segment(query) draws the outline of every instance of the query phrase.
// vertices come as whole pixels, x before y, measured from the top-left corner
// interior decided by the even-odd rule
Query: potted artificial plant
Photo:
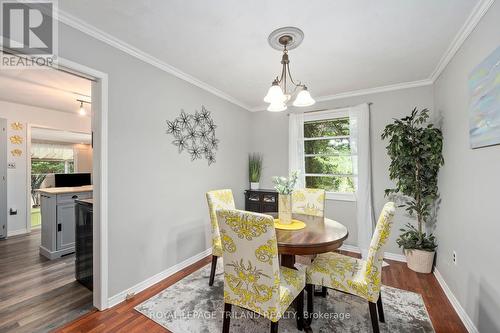
[[[441,130],[428,121],[430,112],[426,109],[419,111],[415,108],[410,115],[394,122],[386,126],[382,135],[382,139],[389,139],[389,144],[386,148],[391,161],[389,169],[390,177],[396,184],[395,188],[385,190],[385,195],[399,195],[404,199],[404,203],[399,207],[404,207],[409,214],[416,219],[416,227],[409,223],[405,228],[401,229],[402,233],[397,240],[397,244],[404,249],[407,260],[408,267],[416,272],[427,273],[431,272],[437,244],[434,235],[424,233],[425,224],[431,221],[439,197],[438,188],[438,175],[440,167],[445,163],[442,154],[443,137]]]
[[[261,154],[257,153],[254,153],[249,155],[249,175],[250,189],[253,190],[257,190],[260,188],[259,184],[261,175],[262,165],[263,158]]]

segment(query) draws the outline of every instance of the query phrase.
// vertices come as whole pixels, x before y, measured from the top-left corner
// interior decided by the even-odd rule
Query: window
[[[349,119],[347,111],[339,110],[325,112],[306,114],[304,117],[304,148],[305,186],[309,188],[319,188],[327,190],[327,198],[331,199],[348,200],[354,200],[354,196],[356,177],[353,173],[353,156],[350,145],[350,134]]]
[[[58,160],[36,159],[32,159],[31,162],[32,170],[32,174],[41,174],[45,175],[51,173],[74,173],[74,160]]]
[[[31,146],[31,179],[32,199],[33,207],[39,207],[40,201],[39,192],[35,190],[39,189],[48,174],[63,173],[74,173],[75,169],[73,145],[69,145],[41,143],[33,142]]]

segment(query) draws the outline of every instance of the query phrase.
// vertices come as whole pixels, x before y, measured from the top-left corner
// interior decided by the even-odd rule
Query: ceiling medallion
[[[287,103],[295,96],[292,106],[303,107],[314,105],[315,101],[311,96],[306,86],[299,81],[296,83],[293,79],[290,72],[288,51],[299,46],[304,38],[304,34],[299,28],[293,27],[285,27],[274,30],[268,37],[268,42],[272,48],[283,51],[282,60],[281,59],[282,68],[280,77],[276,77],[264,98],[265,102],[270,104],[266,110],[273,112],[279,112],[287,109]],[[288,82],[293,85],[293,90],[288,91],[287,86]]]

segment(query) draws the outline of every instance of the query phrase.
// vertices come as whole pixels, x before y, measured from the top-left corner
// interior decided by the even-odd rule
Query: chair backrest
[[[378,293],[380,289],[381,281],[381,273],[384,254],[384,249],[390,234],[393,222],[393,218],[395,211],[395,204],[392,202],[387,202],[384,206],[379,217],[370,245],[366,262],[365,273],[365,279],[367,280],[369,287],[375,288],[371,291],[378,297]]]
[[[218,219],[223,251],[224,277],[224,301],[253,311],[260,314],[269,319],[276,318],[279,307],[279,296],[280,276],[277,243],[273,217],[266,215],[237,210],[217,210]]]
[[[314,189],[304,188],[294,190],[292,194],[292,212],[297,214],[301,214],[324,217],[325,195],[325,190],[321,189]]]
[[[235,205],[233,195],[231,189],[222,189],[220,190],[213,190],[206,193],[206,197],[209,209],[210,218],[211,224],[212,242],[213,247],[215,243],[220,243],[220,235],[217,220],[216,209],[235,209]]]

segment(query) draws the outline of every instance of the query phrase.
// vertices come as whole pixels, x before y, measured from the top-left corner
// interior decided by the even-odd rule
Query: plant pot
[[[291,198],[291,195],[285,195],[279,194],[278,212],[279,218],[281,224],[291,224],[292,222]]]
[[[250,189],[253,190],[259,190],[260,186],[260,183],[258,182],[250,182]]]
[[[434,259],[435,251],[429,252],[431,251],[427,251],[416,249],[405,249],[404,252],[406,256],[407,260],[407,266],[414,271],[420,273],[431,273]]]

